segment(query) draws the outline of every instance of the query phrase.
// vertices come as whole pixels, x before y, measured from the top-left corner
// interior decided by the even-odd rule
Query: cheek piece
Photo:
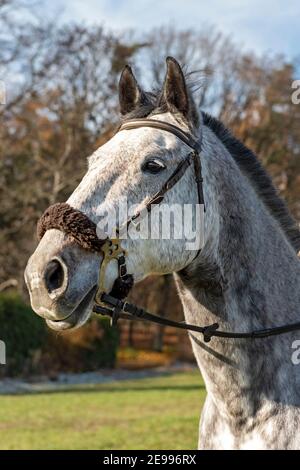
[[[214,337],[245,339],[256,339],[281,334],[300,329],[300,322],[276,327],[243,332],[220,331],[217,323],[206,326],[191,325],[184,322],[177,322],[148,312],[125,300],[134,284],[133,275],[127,273],[126,260],[126,251],[121,245],[120,233],[124,228],[128,228],[130,224],[134,224],[141,213],[139,211],[126,221],[124,225],[116,230],[117,235],[115,239],[107,238],[103,240],[99,239],[96,232],[96,224],[92,221],[82,212],[73,208],[66,203],[58,203],[51,206],[44,212],[37,225],[37,235],[40,240],[48,229],[57,229],[61,231],[82,248],[102,255],[102,261],[100,265],[97,290],[94,301],[93,311],[98,314],[110,316],[112,325],[116,324],[119,318],[130,320],[144,320],[159,324],[202,333],[205,342],[209,342]],[[188,154],[178,165],[159,191],[151,197],[145,205],[146,210],[150,212],[153,206],[160,204],[163,200],[165,195],[182,177],[188,168],[193,165],[199,205],[203,205],[205,211],[203,191],[203,184],[201,164],[202,135],[197,142],[193,136],[174,125],[161,121],[150,119],[131,119],[123,123],[117,131],[128,130],[144,127],[150,127],[171,133],[187,145],[191,150]],[[114,283],[111,291],[107,293],[105,287],[105,278],[107,266],[111,262],[117,262],[118,270],[118,276]],[[195,258],[200,254],[199,249]]]

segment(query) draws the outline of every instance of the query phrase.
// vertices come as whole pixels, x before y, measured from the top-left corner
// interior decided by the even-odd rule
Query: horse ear
[[[123,70],[119,82],[119,95],[120,111],[122,115],[132,112],[137,106],[141,105],[145,101],[146,97],[144,93],[139,86],[134,75],[130,66],[126,65]]]
[[[160,105],[167,104],[168,109],[172,112],[179,112],[187,118],[189,117],[190,106],[189,105],[189,96],[183,72],[178,62],[172,57],[167,57],[166,61],[167,65],[167,70],[164,82]]]

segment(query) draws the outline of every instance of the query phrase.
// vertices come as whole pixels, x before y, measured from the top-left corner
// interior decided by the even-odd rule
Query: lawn
[[[198,372],[189,372],[161,377],[118,382],[93,386],[80,386],[64,392],[54,393],[42,393],[26,395],[0,396],[0,449],[179,449],[195,449],[197,445],[199,415],[205,396],[204,384]]]

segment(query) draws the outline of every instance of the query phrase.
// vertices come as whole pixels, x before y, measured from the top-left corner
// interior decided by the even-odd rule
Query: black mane
[[[279,223],[297,253],[300,249],[300,231],[296,222],[291,215],[285,203],[279,195],[273,184],[271,179],[254,153],[240,141],[232,135],[232,133],[225,127],[223,123],[208,114],[203,112],[203,120],[204,124],[211,129],[214,133],[222,142],[234,159],[243,173],[246,174],[257,193],[262,199],[274,217]]]

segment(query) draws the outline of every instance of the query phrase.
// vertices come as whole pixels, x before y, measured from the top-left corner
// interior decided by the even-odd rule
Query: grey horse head
[[[129,208],[139,209],[149,197],[155,194],[190,150],[185,144],[172,134],[157,129],[141,128],[129,131],[119,131],[104,145],[97,149],[88,160],[88,171],[67,202],[73,207],[82,211],[95,223],[99,223],[101,214],[106,212],[109,218],[118,213],[117,206],[125,197]],[[27,265],[25,277],[30,294],[32,306],[36,313],[46,319],[49,326],[57,330],[80,326],[87,320],[91,313],[101,256],[81,249],[60,232],[52,229],[47,231]],[[172,58],[168,58],[166,76],[162,91],[158,96],[146,93],[139,86],[130,67],[126,66],[120,78],[119,89],[120,110],[123,121],[139,114],[175,124],[191,134],[197,139],[199,131],[199,117],[179,64]],[[132,274],[136,283],[151,274],[164,274],[179,271],[189,265],[195,256],[195,250],[186,249],[185,237],[164,238],[159,230],[159,237],[138,240],[129,238],[122,243],[127,253],[126,260],[128,272]],[[164,202],[170,206],[175,203],[181,206],[197,203],[197,191],[194,180],[193,170],[191,168],[166,197]],[[109,290],[117,276],[116,265],[111,264],[107,271],[106,285]],[[117,217],[113,225],[121,225]]]

